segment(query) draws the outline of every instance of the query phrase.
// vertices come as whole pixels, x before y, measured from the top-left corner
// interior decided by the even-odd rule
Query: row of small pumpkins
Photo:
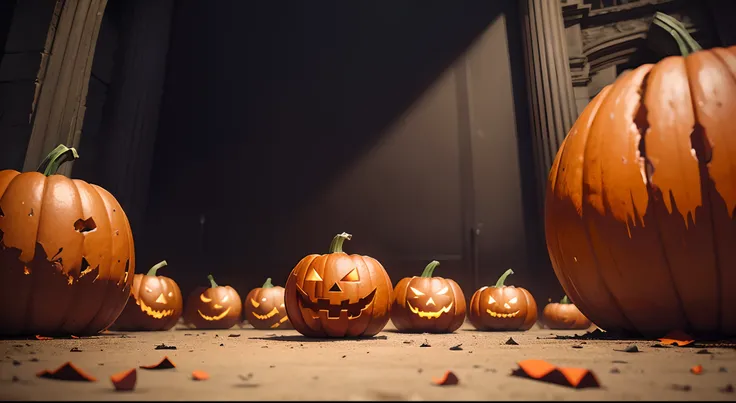
[[[148,273],[135,275],[130,299],[114,327],[120,330],[169,330],[183,314],[184,323],[199,329],[228,329],[241,322],[241,312],[255,329],[283,329],[291,326],[304,335],[315,337],[372,336],[381,331],[390,319],[399,331],[414,332],[447,333],[457,330],[464,322],[466,315],[466,302],[463,292],[454,280],[433,276],[438,261],[429,262],[420,277],[402,278],[394,289],[386,271],[378,261],[367,256],[345,254],[342,249],[343,242],[352,237],[345,232],[334,236],[328,255],[308,255],[293,269],[285,287],[274,286],[269,278],[263,286],[250,291],[243,302],[237,292],[231,286],[221,286],[209,275],[210,287],[193,290],[185,305],[178,285],[170,278],[157,275],[157,270],[166,265],[164,261],[152,267]],[[495,286],[482,288],[473,293],[467,313],[472,326],[480,330],[528,330],[537,322],[537,304],[527,289],[503,284],[513,272],[510,268],[499,279]],[[548,304],[543,311],[543,323],[552,329],[584,329],[592,325],[566,297],[561,302]]]

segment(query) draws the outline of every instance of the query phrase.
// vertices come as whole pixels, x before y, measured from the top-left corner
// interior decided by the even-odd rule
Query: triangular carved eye
[[[355,282],[360,281],[359,273],[357,268],[355,268],[343,277],[341,281]]]
[[[308,273],[305,279],[305,281],[323,281],[323,280],[319,274],[318,274],[314,268],[311,268]]]

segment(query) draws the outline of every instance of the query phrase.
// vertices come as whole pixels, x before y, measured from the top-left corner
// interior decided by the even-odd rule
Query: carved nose
[[[427,301],[426,304],[427,306],[432,305],[436,305],[431,296]]]
[[[337,282],[328,290],[331,292],[342,292],[342,291]]]
[[[164,304],[167,302],[163,294],[163,293],[159,295],[155,302],[157,303]]]
[[[507,303],[505,303],[504,306],[504,308],[509,309],[510,309],[510,305]]]

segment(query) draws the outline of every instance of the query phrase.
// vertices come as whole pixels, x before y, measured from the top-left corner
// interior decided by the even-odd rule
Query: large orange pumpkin
[[[127,217],[114,197],[101,187],[76,179],[72,180],[56,173],[60,165],[69,160],[79,158],[75,149],[59,145],[43,161],[37,172],[20,173],[14,170],[0,170],[0,307],[0,334],[7,335],[95,334],[109,327],[122,311],[129,297],[135,266],[134,243]]]
[[[683,28],[675,36],[681,48],[688,46],[695,51],[686,56],[670,56],[656,63],[643,65],[623,75],[600,92],[584,110],[559,149],[548,178],[545,213],[547,246],[556,275],[565,291],[583,314],[603,329],[627,331],[657,337],[676,329],[698,334],[736,334],[736,222],[736,47],[700,50]]]
[[[292,270],[285,287],[285,302],[288,318],[295,330],[308,337],[370,337],[380,332],[390,319],[390,306],[393,299],[393,286],[388,274],[381,264],[375,258],[355,254],[347,255],[342,248],[344,241],[351,238],[351,234],[341,233],[333,238],[328,254],[311,254],[303,258]]]

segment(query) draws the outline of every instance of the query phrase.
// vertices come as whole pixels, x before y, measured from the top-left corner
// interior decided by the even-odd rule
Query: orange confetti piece
[[[54,337],[49,337],[40,335],[36,335],[35,338],[38,340],[52,340],[53,338]]]
[[[209,374],[203,371],[196,370],[192,372],[192,379],[196,381],[201,381],[209,379]]]
[[[687,346],[695,342],[694,341],[693,337],[681,331],[677,330],[668,333],[667,335],[663,337],[658,339],[662,345],[673,345],[681,347]]]
[[[114,386],[117,391],[129,391],[134,390],[137,380],[137,370],[133,368],[111,376],[111,380]]]
[[[97,379],[78,368],[72,362],[67,362],[55,370],[52,371],[46,370],[37,373],[37,377],[59,380],[70,381],[78,381],[95,382]]]
[[[175,364],[166,356],[164,356],[164,357],[159,363],[151,365],[142,365],[138,367],[142,369],[155,370],[170,369],[175,368]]]
[[[513,371],[512,375],[518,376],[555,384],[576,388],[599,387],[600,385],[594,373],[587,369],[581,368],[558,367],[543,360],[538,360],[532,359],[518,362],[519,368]]]
[[[695,365],[697,366],[693,366],[690,370],[691,373],[698,375],[702,373],[703,372],[703,368],[702,365]]]
[[[453,372],[448,370],[444,374],[441,378],[433,378],[432,381],[435,385],[442,386],[447,386],[456,385],[459,383],[459,379]]]

